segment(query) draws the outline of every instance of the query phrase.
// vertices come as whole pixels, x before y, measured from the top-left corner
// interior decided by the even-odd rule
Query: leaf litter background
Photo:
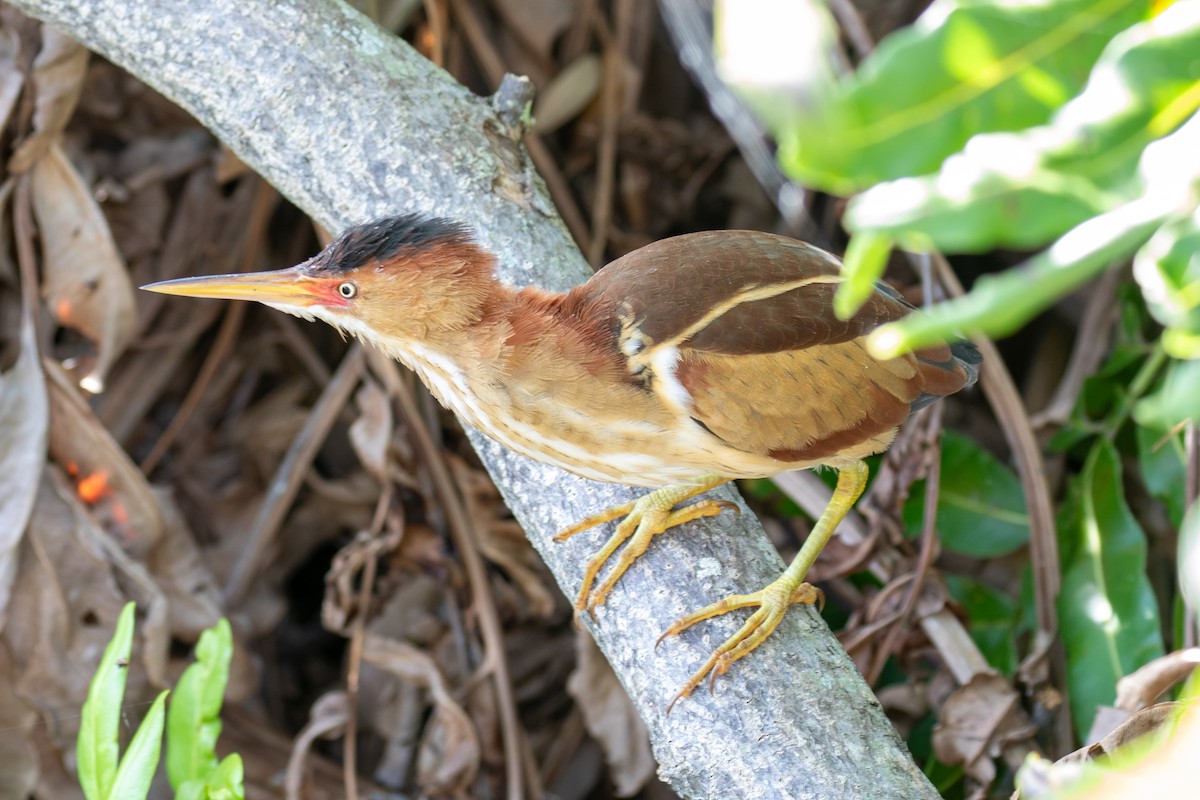
[[[176,276],[282,267],[306,258],[327,238],[186,115],[149,89],[54,31],[0,6],[0,108],[7,150],[0,247],[0,748],[0,797],[81,797],[72,770],[78,715],[94,667],[125,600],[139,602],[137,654],[126,699],[131,729],[155,691],[178,677],[200,632],[226,614],[237,640],[220,749],[243,754],[249,797],[342,797],[349,748],[360,791],[393,790],[404,796],[500,797],[505,770],[523,770],[528,784],[562,798],[675,797],[656,779],[645,731],[596,647],[571,625],[571,612],[477,463],[456,424],[405,371],[341,340],[333,331],[251,305],[173,299],[135,291],[143,283]],[[1062,754],[1072,741],[1048,721],[1066,699],[1052,678],[1050,643],[1033,640],[1035,608],[1029,581],[1029,517],[1001,429],[1007,416],[975,394],[950,399],[915,420],[878,470],[872,489],[816,569],[831,599],[827,616],[922,764],[949,797],[986,786],[1033,751]],[[783,222],[676,59],[652,4],[500,0],[371,3],[368,11],[481,94],[493,90],[504,70],[530,75],[539,89],[532,153],[573,233],[595,265],[663,236],[707,227],[800,231]],[[1097,366],[1117,313],[1115,279],[1069,300],[1003,349],[1026,403],[1047,432],[1066,422],[1083,378],[1065,367],[1073,338],[1092,348],[1071,358]],[[1180,465],[1146,466],[1156,451],[1146,444],[1142,487],[1122,500],[1120,455],[1106,450],[1083,465],[1053,458],[1045,480],[1057,489],[1067,470],[1082,470],[1084,495],[1068,500],[1063,522],[1106,515],[1162,544],[1171,526],[1150,494],[1183,508],[1172,491],[1154,492]],[[794,475],[744,486],[786,558],[805,534],[814,479]],[[840,250],[840,203],[809,196],[807,238]],[[488,671],[497,658],[508,658],[522,731],[504,730]],[[919,3],[859,4],[875,38],[917,16]],[[1130,688],[1099,738],[1162,689],[1161,673]],[[451,541],[445,520],[456,513],[470,520],[479,552],[463,553]],[[504,653],[490,652],[481,628],[499,615]],[[502,736],[523,737],[523,762],[504,764]],[[1115,693],[1119,664],[1096,673],[1100,695]],[[1150,575],[1169,575],[1171,554],[1151,549]],[[1163,649],[1145,630],[1136,659],[1141,664]],[[1000,265],[973,258],[957,264],[964,277]],[[890,279],[919,296],[916,276],[897,268]],[[433,441],[445,469],[430,469],[421,441]],[[939,457],[935,439],[942,422],[951,428]],[[936,532],[925,509],[939,508]]]

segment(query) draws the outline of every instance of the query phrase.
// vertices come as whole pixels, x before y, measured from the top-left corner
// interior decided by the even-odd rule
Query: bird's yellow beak
[[[145,290],[166,294],[194,297],[256,301],[261,303],[294,306],[308,306],[325,301],[325,295],[337,296],[332,293],[327,281],[313,278],[293,268],[252,273],[230,274],[183,278],[153,283],[139,287]]]

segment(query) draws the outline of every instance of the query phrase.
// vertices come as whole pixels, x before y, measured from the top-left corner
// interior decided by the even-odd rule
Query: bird
[[[747,621],[696,670],[668,706],[721,675],[770,636],[792,604],[823,604],[823,593],[803,580],[833,532],[868,484],[867,457],[886,449],[910,413],[976,382],[982,357],[970,342],[947,342],[883,361],[871,356],[864,339],[873,329],[916,312],[898,293],[882,281],[848,320],[835,316],[832,298],[845,277],[838,258],[808,243],[759,231],[723,230],[684,234],[654,242],[612,261],[583,283],[562,293],[505,284],[496,274],[497,260],[460,221],[408,212],[350,227],[312,258],[284,270],[168,279],[141,288],[165,294],[254,301],[307,320],[319,320],[373,345],[413,370],[438,400],[467,423],[518,453],[593,480],[649,488],[645,495],[582,520],[554,536],[559,542],[612,520],[620,520],[606,542],[587,562],[574,604],[577,613],[596,610],[656,536],[687,521],[718,514],[733,504],[699,496],[731,480],[769,477],[789,470],[829,467],[838,475],[832,498],[784,574],[758,591],[726,597],[675,621],[663,638],[735,609],[754,608]]]

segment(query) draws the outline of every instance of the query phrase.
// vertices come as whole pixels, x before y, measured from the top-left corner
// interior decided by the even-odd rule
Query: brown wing
[[[876,361],[863,348],[862,337],[879,325],[908,315],[913,309],[891,290],[878,289],[851,320],[838,320],[832,311],[832,297],[841,278],[838,259],[817,248],[783,237],[746,230],[691,234],[654,243],[608,265],[577,291],[581,296],[615,310],[614,332],[631,374],[646,382],[669,404],[683,408],[699,426],[731,447],[788,462],[824,460],[891,433],[916,404],[959,390],[973,378],[973,372],[945,345],[885,362]]]
[[[636,328],[649,344],[666,344],[685,334],[691,348],[733,355],[779,351],[851,340],[884,323],[904,316],[912,308],[897,298],[877,292],[851,320],[839,320],[830,312],[833,294],[840,279],[840,263],[835,257],[811,245],[784,237],[755,231],[716,231],[683,235],[651,244],[605,266],[582,289],[592,296],[612,301],[630,328]]]

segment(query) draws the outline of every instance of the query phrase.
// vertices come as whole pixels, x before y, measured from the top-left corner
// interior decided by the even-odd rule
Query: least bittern
[[[414,370],[438,399],[463,419],[515,451],[595,480],[655,488],[642,498],[583,520],[557,535],[558,541],[607,521],[625,517],[588,565],[575,603],[577,611],[598,607],[654,536],[688,520],[719,513],[725,504],[709,499],[676,506],[732,479],[766,477],[788,470],[827,466],[840,471],[833,498],[784,575],[756,593],[728,597],[674,623],[664,637],[736,608],[757,607],[740,630],[716,650],[677,695],[686,696],[710,674],[715,678],[769,637],[792,603],[814,603],[823,595],[802,580],[831,534],[864,489],[868,471],[862,459],[888,448],[901,422],[915,409],[971,384],[976,376],[980,355],[969,343],[946,344],[886,361],[875,360],[863,345],[867,332],[914,309],[882,283],[852,319],[840,320],[833,313],[832,298],[842,277],[837,258],[813,246],[780,236],[750,231],[717,231],[678,236],[643,247],[610,264],[564,295],[507,286],[494,276],[494,257],[475,243],[464,225],[407,214],[350,228],[314,258],[286,270],[170,280],[142,288],[177,295],[252,300],[307,319],[319,319],[373,344]],[[608,575],[596,585],[602,567],[624,545]]]

